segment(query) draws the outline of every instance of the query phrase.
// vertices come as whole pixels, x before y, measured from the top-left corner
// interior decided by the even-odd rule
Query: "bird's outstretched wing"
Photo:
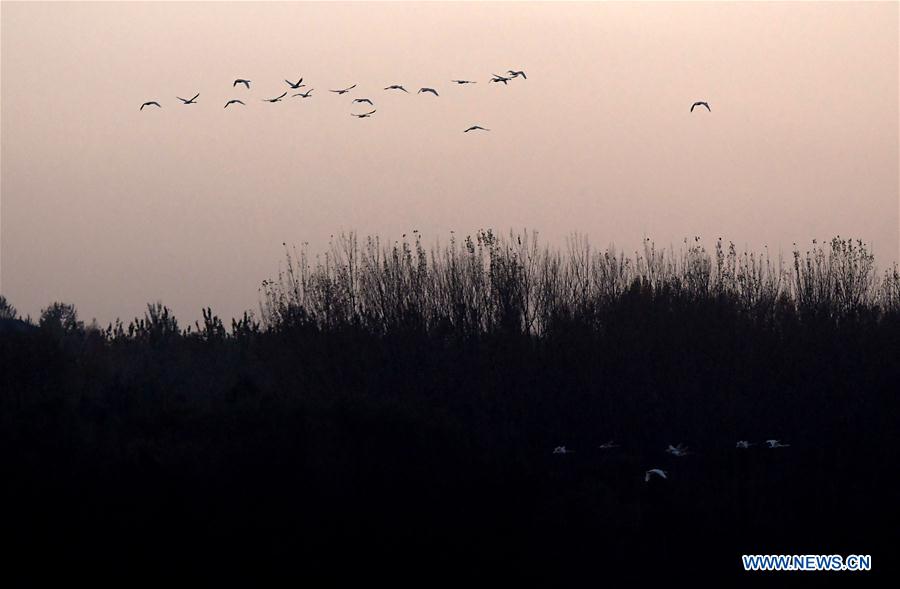
[[[193,97],[192,96],[191,101],[193,101],[197,98],[199,97],[199,93],[198,93]]]
[[[177,99],[182,101],[183,102],[187,103],[189,101],[180,97],[176,96]]]

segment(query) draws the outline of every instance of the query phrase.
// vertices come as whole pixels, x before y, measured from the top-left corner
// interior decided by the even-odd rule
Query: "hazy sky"
[[[553,244],[574,231],[588,234],[595,245],[637,246],[644,234],[667,246],[698,234],[711,246],[718,235],[747,247],[791,250],[791,242],[853,235],[872,242],[882,264],[898,259],[898,102],[898,3],[346,3],[1,3],[2,107],[0,289],[22,312],[34,314],[54,300],[76,303],[83,319],[132,318],[150,301],[163,300],[184,321],[196,319],[205,304],[227,317],[257,307],[259,281],[275,274],[283,256],[282,241],[323,249],[330,234],[351,230],[394,238],[418,228],[428,242],[485,228],[534,228]],[[260,101],[288,89],[282,79],[303,77],[313,97],[271,104]],[[350,118],[352,97],[371,97],[378,111],[371,119]],[[490,73],[524,68],[529,79],[488,85]],[[713,112],[688,112],[693,100],[708,100]],[[200,92],[198,104],[184,107],[175,98]],[[406,85],[410,95],[382,91],[393,82]],[[237,76],[252,80],[251,90],[231,87]],[[421,85],[435,87],[441,97],[414,94]],[[325,91],[355,84],[354,93],[340,96]],[[242,98],[248,106],[222,108],[229,98]],[[164,108],[137,110],[146,100],[158,100]],[[449,84],[454,77],[478,80],[468,87]],[[462,134],[473,123],[492,132]]]

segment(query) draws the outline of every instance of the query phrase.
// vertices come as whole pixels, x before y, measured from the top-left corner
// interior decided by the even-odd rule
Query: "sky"
[[[3,2],[0,15],[0,290],[21,313],[35,316],[52,301],[75,303],[83,320],[132,319],[157,299],[191,323],[207,305],[225,318],[258,308],[260,282],[275,275],[284,258],[283,241],[323,252],[331,235],[351,230],[392,240],[417,228],[427,244],[490,227],[501,233],[528,228],[556,247],[574,232],[587,235],[594,246],[634,250],[645,236],[665,246],[699,235],[709,247],[720,236],[750,250],[791,251],[792,244],[852,235],[871,244],[882,268],[900,257],[899,3],[764,2],[740,3],[428,3]],[[312,98],[266,103],[302,75]],[[351,104],[352,98],[371,98],[378,112],[365,120],[349,116],[370,108]],[[527,72],[505,86],[487,81],[510,68]],[[707,100],[712,111],[689,111],[695,100]],[[183,106],[176,98],[199,94],[197,104]],[[252,80],[250,89],[231,86],[236,77]],[[405,85],[410,94],[382,90],[394,83]],[[422,86],[434,87],[441,96],[415,93]],[[157,100],[163,108],[138,110],[148,100]],[[449,82],[458,77],[478,81],[461,87]],[[326,91],[358,84],[345,96]],[[476,123],[491,131],[462,133]],[[233,97],[247,104],[222,108]]]

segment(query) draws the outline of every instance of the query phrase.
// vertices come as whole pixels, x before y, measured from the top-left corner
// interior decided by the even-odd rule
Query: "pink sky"
[[[83,319],[132,318],[150,301],[163,300],[185,321],[196,319],[207,304],[224,317],[257,308],[259,282],[275,274],[283,256],[282,241],[324,249],[330,234],[351,230],[394,239],[417,228],[429,243],[484,228],[538,230],[549,243],[563,246],[570,232],[586,233],[594,245],[634,248],[645,235],[666,246],[698,234],[710,245],[720,236],[752,249],[782,249],[839,234],[871,241],[882,266],[898,259],[898,135],[898,3],[314,3],[1,3],[2,63],[0,290],[22,312],[34,315],[55,299],[76,304]],[[288,89],[282,79],[303,76],[313,97],[270,104],[260,101]],[[371,97],[378,111],[371,119],[352,119],[354,97]],[[524,68],[529,78],[502,85],[487,83],[491,73]],[[688,112],[693,100],[708,100],[713,112]],[[182,106],[174,97],[199,93],[198,105]],[[411,96],[381,90],[392,83],[405,84]],[[163,109],[138,112],[145,100],[159,100]],[[325,90],[358,84],[352,94],[338,96]],[[253,80],[251,90],[231,87],[238,76]],[[441,97],[414,94],[420,86],[436,87]],[[490,128],[490,133],[462,133],[473,123]],[[229,98],[242,98],[248,106],[221,108]],[[468,87],[449,84],[454,77],[478,80]]]

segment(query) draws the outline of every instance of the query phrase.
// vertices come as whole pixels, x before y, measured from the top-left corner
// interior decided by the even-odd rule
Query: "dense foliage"
[[[508,579],[589,572],[595,577],[672,574],[674,564],[703,573],[738,577],[741,553],[872,553],[876,575],[889,572],[898,526],[898,386],[900,377],[900,278],[896,266],[879,276],[864,244],[836,238],[786,262],[717,242],[711,253],[695,240],[676,253],[650,244],[632,256],[592,249],[583,238],[572,238],[565,253],[539,246],[534,233],[501,239],[485,232],[426,251],[417,238],[389,245],[344,235],[321,258],[291,251],[278,278],[263,282],[260,316],[249,313],[227,325],[208,308],[193,326],[183,327],[163,304],[149,305],[144,317],[107,326],[84,325],[72,304],[50,304],[36,323],[22,320],[5,298],[0,299],[0,502],[5,530],[17,540],[11,559],[28,575],[43,572],[25,565],[52,561],[73,570],[171,571],[187,566],[206,576],[284,573],[294,578],[410,575],[423,569],[435,578],[489,571]],[[645,469],[665,468],[670,478],[644,482]],[[664,448],[685,442],[692,454],[674,458]],[[771,437],[791,445],[771,451],[759,443]],[[734,448],[743,439],[758,443],[746,451]],[[552,454],[562,444],[575,453]],[[599,449],[609,439],[621,447]]]

